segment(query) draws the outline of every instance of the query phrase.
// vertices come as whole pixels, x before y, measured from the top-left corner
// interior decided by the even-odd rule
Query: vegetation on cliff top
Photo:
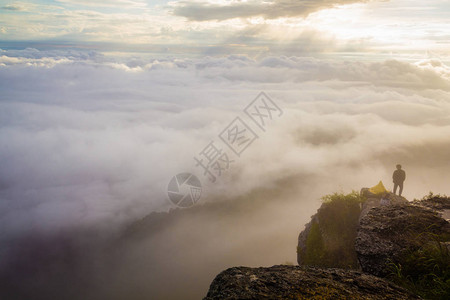
[[[390,263],[389,266],[391,273],[388,278],[395,283],[405,288],[426,299],[450,299],[450,253],[448,245],[450,242],[450,234],[446,233],[437,235],[430,232],[430,228],[424,228],[424,232],[419,235],[426,236],[427,243],[421,243],[422,237],[411,237],[411,243],[416,245],[415,249],[407,251],[398,263]],[[415,200],[416,203],[420,203],[429,207],[438,207],[447,208],[450,204],[450,198],[444,195],[435,195],[431,192],[420,200]]]
[[[449,237],[433,236],[436,241],[422,245],[417,250],[408,252],[399,263],[390,263],[389,265],[391,272],[389,279],[399,285],[426,299],[450,299],[450,257],[448,248],[443,244],[442,240],[449,240]]]

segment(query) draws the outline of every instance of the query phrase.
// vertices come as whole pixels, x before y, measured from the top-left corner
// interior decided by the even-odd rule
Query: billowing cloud
[[[269,19],[284,17],[304,17],[311,13],[316,11],[341,5],[350,4],[361,2],[365,2],[368,0],[321,0],[317,1],[311,0],[286,0],[256,1],[228,1],[224,3],[223,1],[180,1],[173,3],[174,9],[174,14],[188,18],[190,20],[200,21],[215,20],[223,20],[235,18],[244,18],[260,16]]]
[[[296,57],[268,57],[256,60],[245,56],[230,56],[221,58],[177,59],[114,58],[84,51],[42,51],[28,49],[4,51],[0,55],[1,99],[1,155],[5,165],[0,172],[2,205],[9,208],[2,216],[2,228],[18,229],[26,227],[46,216],[39,224],[46,226],[61,222],[74,224],[105,219],[123,220],[167,207],[165,186],[172,175],[181,170],[194,170],[193,157],[262,89],[270,93],[288,111],[275,129],[279,137],[268,135],[258,141],[260,146],[249,151],[251,157],[242,160],[222,183],[242,192],[256,188],[259,181],[269,183],[283,174],[293,174],[297,168],[314,173],[329,165],[358,164],[367,157],[377,157],[387,149],[419,147],[425,143],[444,142],[450,120],[448,98],[450,87],[447,65],[437,60],[423,60],[415,64],[393,60],[378,62],[346,62]],[[287,138],[286,152],[264,172],[255,170],[256,166],[276,155],[278,150],[269,145],[283,143],[280,137]],[[242,181],[232,179],[246,174],[245,185],[240,186]],[[381,140],[376,128],[384,132]],[[363,184],[355,179],[356,187]]]

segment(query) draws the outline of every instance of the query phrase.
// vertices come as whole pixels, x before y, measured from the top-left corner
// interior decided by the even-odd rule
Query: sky
[[[128,0],[76,1],[0,1],[0,255],[15,253],[11,242],[27,236],[59,232],[69,228],[98,228],[107,235],[155,212],[168,211],[175,208],[168,198],[167,187],[174,175],[184,172],[195,174],[202,183],[202,196],[197,205],[222,201],[244,201],[250,216],[230,212],[227,229],[214,221],[222,215],[199,215],[197,219],[184,218],[182,225],[165,228],[160,240],[148,240],[147,244],[189,246],[189,271],[199,259],[208,261],[206,273],[176,279],[192,288],[191,299],[200,299],[215,274],[227,267],[238,265],[262,266],[295,261],[297,235],[320,205],[321,196],[336,192],[346,192],[376,185],[381,179],[388,189],[392,189],[392,173],[398,163],[402,164],[407,176],[403,195],[410,200],[423,197],[430,191],[449,195],[450,141],[450,1],[377,1],[330,0],[308,1],[150,1]],[[194,160],[211,141],[227,150],[219,135],[238,117],[250,126],[258,138],[239,155],[229,152],[233,164],[212,183]],[[283,111],[261,131],[243,111],[262,91]],[[168,278],[186,263],[182,252],[166,257],[162,248],[160,256],[147,261],[150,266],[154,259]],[[127,254],[131,265],[141,263],[141,257],[152,252],[145,248],[133,249]],[[180,237],[189,235],[193,227],[202,234],[202,242],[194,245]],[[123,290],[141,282],[139,289],[146,290],[146,269],[142,269],[142,276]],[[251,206],[255,199],[246,195],[262,195],[269,204]],[[134,272],[125,261],[120,269]],[[277,239],[278,243],[268,243],[267,235]],[[207,228],[223,230],[220,236]],[[119,282],[123,273],[117,272]]]
[[[237,53],[241,54],[262,55],[272,54],[299,55],[306,53],[356,52],[386,54],[397,53],[422,54],[430,52],[434,55],[447,57],[449,49],[449,38],[450,26],[448,22],[450,3],[444,0],[418,1],[414,0],[372,1],[342,0],[296,1],[287,0],[273,1],[224,1],[220,0],[178,1],[115,0],[87,1],[58,0],[54,1],[3,1],[0,5],[0,40],[5,46],[18,41],[25,45],[70,45],[80,47],[93,47],[106,51],[116,50],[161,53],[183,55],[211,55]]]

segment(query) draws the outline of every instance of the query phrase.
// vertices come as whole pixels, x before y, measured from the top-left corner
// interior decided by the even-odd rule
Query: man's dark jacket
[[[398,184],[403,183],[406,177],[405,171],[401,169],[399,171],[398,169],[394,171],[393,176],[393,182]]]

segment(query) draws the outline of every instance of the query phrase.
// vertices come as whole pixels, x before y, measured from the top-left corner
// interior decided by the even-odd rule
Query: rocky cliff
[[[311,220],[305,227],[298,237],[297,260],[299,265],[303,265],[333,267],[337,267],[351,269],[360,269],[359,261],[354,247],[360,222],[373,208],[382,206],[384,204],[381,200],[382,196],[370,193],[369,189],[363,188],[360,193],[354,192],[347,195],[339,194],[335,194],[324,197],[323,203]],[[405,198],[389,193],[387,195],[389,206],[394,205],[406,205],[408,202]]]
[[[212,283],[205,300],[220,299],[406,299],[419,299],[419,295],[426,299],[449,299],[450,293],[450,225],[447,219],[450,209],[450,197],[429,195],[420,200],[409,202],[405,199],[391,194],[377,197],[364,189],[359,193],[352,193],[347,195],[335,194],[324,197],[322,205],[299,236],[297,251],[299,266],[274,266],[270,268],[231,268],[219,274]],[[333,268],[337,266],[342,269]]]

